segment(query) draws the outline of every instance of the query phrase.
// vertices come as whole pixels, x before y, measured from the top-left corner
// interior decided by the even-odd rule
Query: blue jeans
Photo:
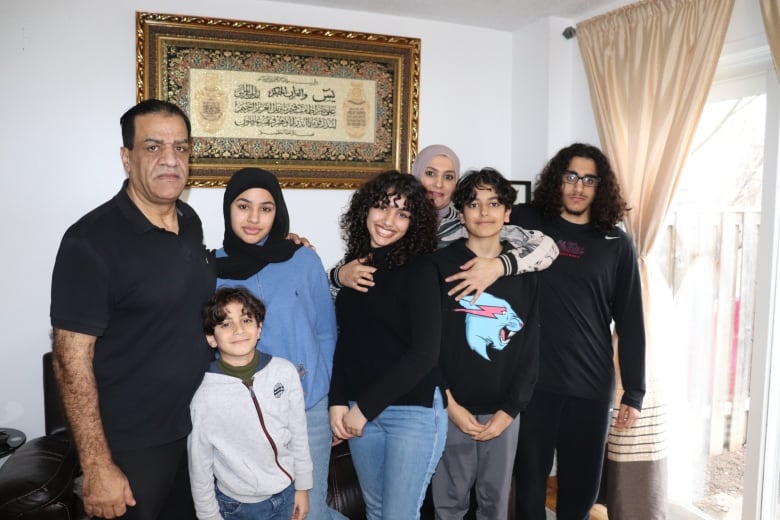
[[[432,407],[414,406],[389,406],[365,426],[362,437],[355,437],[349,440],[350,450],[364,499],[369,520],[408,520],[419,519],[420,510],[428,484],[444,449],[448,420],[440,391],[436,388]]]
[[[313,487],[309,492],[309,503],[310,509],[306,520],[349,520],[345,516],[335,510],[329,508],[326,501],[327,497],[329,465],[331,448],[332,434],[330,426],[328,408],[328,400],[326,396],[306,411],[309,446],[313,467]]]
[[[242,503],[226,495],[217,488],[215,490],[220,513],[224,520],[291,520],[294,508],[294,485],[290,484],[287,488],[280,492],[263,501],[255,503]]]

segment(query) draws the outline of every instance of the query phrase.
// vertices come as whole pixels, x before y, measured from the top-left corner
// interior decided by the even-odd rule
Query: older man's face
[[[190,145],[185,122],[180,116],[163,113],[138,115],[135,119],[135,136],[132,150],[122,147],[121,156],[124,167],[129,176],[129,186],[128,191],[132,199],[138,200],[141,204],[155,206],[173,204],[181,194],[186,184],[189,172]]]

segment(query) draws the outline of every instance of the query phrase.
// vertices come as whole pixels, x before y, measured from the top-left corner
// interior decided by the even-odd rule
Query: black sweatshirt
[[[470,295],[458,302],[446,293],[458,282],[445,283],[444,278],[460,270],[460,266],[476,256],[467,248],[465,239],[461,239],[435,254],[442,291],[442,318],[443,322],[440,364],[446,388],[450,390],[455,400],[473,414],[492,414],[501,409],[513,418],[524,410],[531,397],[538,373],[539,335],[539,273],[530,273],[500,278],[481,295],[474,306]],[[504,253],[508,246],[504,243]]]
[[[538,229],[555,240],[561,253],[549,268],[541,272],[541,331],[539,388],[560,394],[611,402],[615,377],[610,326],[613,320],[618,337],[618,357],[624,394],[620,402],[641,410],[645,389],[645,338],[640,279],[635,248],[629,236],[619,228],[600,233],[592,224],[574,224],[558,216],[552,219],[544,218],[539,210],[526,205],[517,205],[512,210],[510,223],[530,229]]]

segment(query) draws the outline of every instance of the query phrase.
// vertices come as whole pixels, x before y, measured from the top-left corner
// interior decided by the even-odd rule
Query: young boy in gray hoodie
[[[240,518],[287,520],[305,517],[308,512],[308,490],[312,488],[312,464],[309,451],[303,391],[298,373],[291,362],[256,350],[265,315],[264,304],[244,288],[221,288],[213,295],[204,308],[204,329],[209,345],[219,351],[219,358],[212,362],[190,405],[193,428],[188,440],[189,465],[192,493],[198,518],[202,520]]]

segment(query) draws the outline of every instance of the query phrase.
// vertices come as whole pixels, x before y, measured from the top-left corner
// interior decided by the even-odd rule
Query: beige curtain
[[[760,0],[761,9],[766,32],[777,74],[780,78],[780,0]]]
[[[663,519],[667,514],[666,458],[667,402],[662,381],[674,358],[666,355],[666,348],[674,348],[674,337],[669,337],[668,316],[670,295],[667,283],[648,259],[665,219],[711,85],[733,6],[734,0],[646,0],[577,24],[577,36],[587,74],[592,102],[602,147],[612,162],[631,210],[625,223],[636,244],[642,281],[647,339],[647,392],[640,421],[628,433],[613,429],[610,433],[606,479],[607,508],[610,520]]]

